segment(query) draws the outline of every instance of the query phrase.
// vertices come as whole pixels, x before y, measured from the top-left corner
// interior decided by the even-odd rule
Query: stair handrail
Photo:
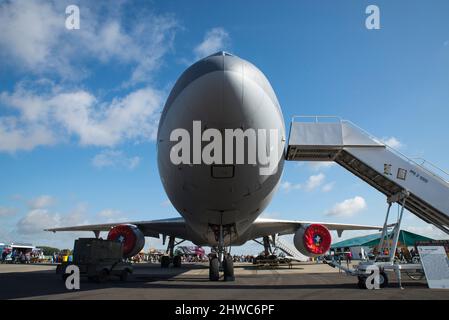
[[[428,160],[421,157],[410,157],[411,159],[416,160],[420,160],[423,162],[419,165],[424,166],[424,164],[427,164],[448,176],[449,178],[449,172],[440,167]]]
[[[383,145],[390,150],[405,160],[412,164],[417,166],[422,169],[429,174],[435,177],[447,186],[449,184],[449,172],[441,168],[429,161],[422,158],[414,158],[417,159],[423,160],[423,163],[421,164],[413,160],[413,158],[407,156],[398,150],[392,147],[387,144],[382,140],[378,138],[349,120],[343,119],[341,117],[333,115],[294,115],[291,119],[291,123],[298,122],[294,119],[300,118],[315,119],[315,123],[317,123],[322,119],[337,119],[341,123],[347,123],[353,126],[359,130],[368,137],[373,140]],[[423,165],[425,163],[431,164],[431,166],[447,176],[448,180],[447,180],[433,171]]]
[[[349,120],[342,120],[342,122],[346,122],[355,127],[370,138],[384,145],[390,150],[395,153],[402,158],[410,163],[419,167],[431,175],[435,177],[445,184],[447,185],[449,184],[449,180],[444,179],[444,178],[423,165],[415,161],[410,157],[407,156],[398,150],[392,147],[387,144],[383,140],[379,139],[375,136],[363,129]],[[448,176],[449,179],[449,173],[435,165],[430,162],[429,163],[441,172]],[[420,158],[423,160],[428,162],[427,160]]]
[[[283,251],[294,257],[296,256],[296,252],[294,251],[297,251],[296,248],[291,247],[283,241],[277,237],[274,244],[275,244],[276,248],[277,247]]]
[[[342,122],[343,120],[341,117],[333,115],[293,115],[291,119],[292,124],[294,121],[295,123],[295,119],[300,118],[315,119],[315,123],[316,123],[320,122],[318,121],[319,119],[328,118],[328,119],[331,118],[339,120],[339,122]]]

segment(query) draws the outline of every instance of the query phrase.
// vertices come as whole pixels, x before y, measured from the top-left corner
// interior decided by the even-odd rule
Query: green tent
[[[370,247],[374,247],[378,245],[380,241],[381,233],[375,233],[377,234],[372,234],[365,236],[357,237],[338,242],[331,245],[332,249],[352,247],[363,246]],[[410,232],[401,229],[398,241],[398,246],[414,246],[416,241],[428,241],[433,239],[420,235]]]

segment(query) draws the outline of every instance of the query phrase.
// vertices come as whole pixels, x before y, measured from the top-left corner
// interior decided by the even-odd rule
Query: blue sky
[[[292,115],[337,115],[350,120],[409,155],[423,157],[448,169],[449,147],[447,123],[449,114],[449,1],[253,1],[116,1],[17,1],[0,1],[0,241],[30,241],[36,243],[70,247],[74,234],[47,234],[40,231],[46,226],[133,220],[146,220],[179,216],[167,201],[157,170],[155,137],[159,115],[169,91],[180,74],[194,61],[218,50],[226,50],[252,62],[267,75],[282,107],[287,127]],[[278,218],[382,225],[386,207],[384,196],[336,165],[328,166],[287,162],[280,189],[263,216]],[[80,7],[81,30],[66,30],[65,25],[65,7],[74,3]],[[408,214],[404,223],[410,230],[441,238],[438,231]],[[373,3],[380,8],[380,30],[365,29],[365,8]],[[149,245],[161,247],[158,241],[150,239]],[[360,234],[348,232],[345,237]],[[239,250],[259,250],[249,247]]]

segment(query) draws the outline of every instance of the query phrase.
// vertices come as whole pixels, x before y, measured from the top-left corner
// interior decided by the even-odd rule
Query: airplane
[[[270,245],[268,239],[279,235],[294,234],[294,245],[298,251],[309,257],[324,255],[329,249],[332,241],[330,230],[336,230],[339,236],[345,230],[381,230],[379,226],[374,226],[293,220],[279,220],[260,217],[277,190],[284,167],[286,136],[282,111],[273,88],[264,74],[253,64],[228,52],[220,51],[198,61],[186,69],[176,82],[167,99],[160,118],[157,136],[157,155],[159,174],[167,196],[181,217],[169,219],[88,225],[45,229],[52,232],[67,231],[93,231],[97,238],[102,231],[108,231],[108,239],[122,241],[124,257],[130,257],[140,252],[145,243],[145,236],[159,238],[162,234],[163,244],[169,238],[167,251],[169,255],[161,258],[161,267],[181,267],[181,258],[173,254],[177,239],[190,241],[198,246],[211,246],[215,253],[209,260],[209,280],[218,281],[222,270],[225,282],[235,280],[233,262],[229,253],[231,246],[238,246],[255,239],[263,238],[265,249]],[[256,153],[263,160],[255,161],[252,153]],[[231,142],[226,141],[223,147],[222,141],[231,136]]]

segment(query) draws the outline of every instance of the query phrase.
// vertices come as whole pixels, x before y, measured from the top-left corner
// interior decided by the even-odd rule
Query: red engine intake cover
[[[312,254],[321,255],[326,253],[330,249],[331,243],[331,235],[327,228],[322,225],[318,224],[310,224],[304,232],[303,239],[304,243],[304,247]]]
[[[107,237],[108,240],[118,241],[123,243],[123,257],[129,257],[136,254],[135,251],[141,251],[140,244],[141,240],[139,236],[141,235],[140,230],[130,225],[117,225],[110,230]]]

